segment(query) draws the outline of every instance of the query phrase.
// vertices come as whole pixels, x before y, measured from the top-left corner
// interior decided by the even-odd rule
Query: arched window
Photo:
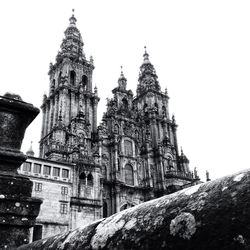
[[[174,170],[173,161],[171,157],[169,155],[167,159],[168,168],[170,171]]]
[[[166,107],[164,106],[162,106],[162,116],[165,117],[166,115]]]
[[[76,77],[76,73],[74,71],[70,71],[70,83],[71,85],[75,85]]]
[[[62,72],[60,72],[58,78],[58,85],[60,85],[61,84]]]
[[[51,91],[53,94],[53,92],[55,88],[55,79],[53,79],[51,85]]]
[[[145,102],[143,109],[145,115],[147,116],[148,114],[148,106]]]
[[[158,104],[156,102],[154,105],[156,113],[158,114]]]
[[[126,165],[125,168],[125,183],[129,185],[134,185],[133,169],[131,165]]]
[[[85,180],[86,176],[84,172],[82,172],[79,177],[79,179],[84,180]]]
[[[143,168],[141,164],[138,164],[137,166],[138,172],[138,174],[141,180],[143,177]]]
[[[125,155],[129,156],[133,156],[133,146],[131,141],[127,140],[125,140],[124,143],[125,151]]]
[[[83,75],[82,78],[82,83],[85,90],[87,88],[88,78],[86,75]]]
[[[116,123],[114,127],[114,132],[115,134],[119,134],[119,127]]]
[[[91,173],[89,175],[88,173],[87,180],[87,185],[89,186],[93,186],[93,177]]]
[[[55,87],[55,79],[53,79],[52,83],[52,87]]]
[[[135,130],[135,137],[138,141],[139,139],[139,134],[138,130]]]
[[[102,174],[104,179],[107,179],[107,170],[106,166],[102,166]]]
[[[107,202],[105,201],[103,201],[103,218],[107,217],[108,215],[108,209]]]
[[[122,104],[124,109],[128,109],[128,103],[127,99],[123,98],[122,100]]]
[[[82,172],[79,177],[80,182],[83,182],[85,185],[86,176],[84,172]]]
[[[79,176],[79,182],[78,189],[78,193],[80,196],[82,192],[83,195],[84,193],[83,189],[86,184],[86,176],[84,172],[82,172]]]
[[[118,164],[117,162],[118,166],[118,171],[120,171],[120,159],[118,157]]]

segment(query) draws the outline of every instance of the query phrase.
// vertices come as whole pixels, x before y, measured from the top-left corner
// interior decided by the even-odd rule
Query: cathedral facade
[[[50,65],[49,73],[50,83],[48,96],[44,95],[43,102],[41,107],[43,115],[39,157],[33,157],[30,149],[28,160],[20,169],[20,173],[30,176],[35,184],[33,195],[44,199],[32,239],[43,238],[59,232],[70,230],[100,218],[108,216],[130,207],[160,196],[171,193],[188,186],[196,184],[199,180],[196,171],[194,173],[189,170],[189,161],[183,152],[179,152],[176,132],[177,126],[174,116],[170,117],[168,106],[169,98],[166,90],[162,92],[154,66],[150,61],[149,55],[145,49],[141,66],[140,65],[138,83],[135,96],[127,87],[127,80],[122,70],[116,87],[112,91],[113,97],[107,100],[107,109],[103,116],[101,124],[97,125],[97,111],[99,99],[97,88],[93,89],[92,78],[94,67],[92,58],[86,59],[83,49],[84,44],[79,30],[76,26],[76,19],[73,14],[58,53],[55,63]],[[37,183],[41,183],[40,190]]]

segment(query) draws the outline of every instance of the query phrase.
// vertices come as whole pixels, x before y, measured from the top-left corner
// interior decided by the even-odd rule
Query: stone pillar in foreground
[[[158,250],[162,249],[173,250],[250,250],[250,169],[236,174],[202,184],[197,185],[163,197],[143,203],[134,207],[124,210],[111,216],[70,232],[34,242],[25,246],[21,246],[18,250],[43,250],[47,249],[54,250],[79,250],[83,249],[88,250],[105,250],[109,249],[116,250]]]
[[[39,109],[36,108],[31,104],[26,103],[21,100],[20,96],[12,94],[5,94],[5,96],[0,96],[0,240],[0,249],[15,249],[19,246],[29,242],[29,228],[35,224],[35,220],[38,215],[42,201],[39,199],[31,198],[32,188],[32,182],[26,177],[20,176],[16,171],[27,158],[20,150],[25,131],[29,125],[39,113]]]

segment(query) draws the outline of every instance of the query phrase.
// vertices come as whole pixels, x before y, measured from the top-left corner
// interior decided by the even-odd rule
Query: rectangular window
[[[125,155],[130,156],[132,156],[133,155],[132,142],[128,140],[125,140],[124,143],[125,151]]]
[[[44,175],[50,175],[51,173],[51,167],[46,165],[44,165],[43,172]]]
[[[65,186],[61,187],[61,194],[63,195],[67,195],[68,193],[68,187],[63,187]]]
[[[68,206],[67,203],[61,203],[60,206],[60,213],[63,214],[67,214],[68,210]]]
[[[33,172],[36,173],[41,173],[41,164],[35,163],[34,164]]]
[[[69,170],[65,169],[62,169],[62,178],[69,178]]]
[[[53,170],[53,176],[59,177],[60,175],[60,168],[58,168],[54,167]]]
[[[24,162],[23,167],[23,171],[30,172],[31,172],[31,162]]]
[[[42,183],[35,182],[35,191],[41,192],[42,190]]]

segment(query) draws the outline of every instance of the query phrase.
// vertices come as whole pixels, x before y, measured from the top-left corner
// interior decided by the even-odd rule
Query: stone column
[[[178,126],[174,123],[172,127],[173,134],[173,138],[174,142],[173,141],[176,150],[176,154],[179,155],[178,148],[177,137],[176,133],[177,127]]]
[[[5,94],[5,96],[0,96],[0,236],[0,249],[15,249],[21,245],[29,242],[29,229],[34,226],[36,217],[38,216],[40,205],[43,202],[39,199],[31,198],[32,188],[32,182],[26,177],[21,176],[17,173],[17,169],[26,159],[26,157],[20,150],[25,131],[29,125],[38,114],[39,110],[32,105],[24,102],[21,100],[20,96],[12,94]]]
[[[68,91],[67,89],[63,89],[62,94],[62,120],[64,125],[66,124],[67,114],[67,107],[68,109],[67,104],[67,95]]]
[[[75,96],[74,92],[71,92],[71,98],[70,111],[71,111],[70,120],[75,116],[75,109],[74,111],[75,107]]]
[[[54,98],[54,111],[53,124],[56,125],[58,120],[58,105],[59,107],[58,100],[58,95],[56,94]]]
[[[120,191],[121,191],[119,186],[115,186],[115,202],[116,212],[119,212],[120,210]]]
[[[97,131],[97,109],[98,99],[96,98],[94,99],[93,112],[93,132],[96,133]]]
[[[64,89],[63,91],[64,95],[64,107],[65,105],[64,114],[64,118],[65,116],[64,121],[65,123],[63,124],[68,125],[69,123],[69,119],[70,121],[69,114],[69,109],[70,105],[69,101],[70,103],[69,97],[69,93],[68,89]]]
[[[50,122],[51,120],[50,127],[50,131],[51,131],[54,125],[54,121],[55,111],[55,98],[51,99],[51,107]]]
[[[48,113],[47,104],[45,103],[43,104],[44,110],[44,117],[43,132],[43,137],[41,139],[47,134],[47,111]]]
[[[50,133],[51,129],[51,122],[52,124],[51,117],[52,110],[53,108],[52,103],[52,99],[49,99],[48,102],[48,114],[47,127],[47,131],[46,135]]]
[[[42,113],[43,116],[42,121],[42,126],[41,139],[44,137],[45,124],[45,120],[46,116],[45,118],[46,114],[45,109],[45,105],[43,105],[42,108],[43,115]]]

